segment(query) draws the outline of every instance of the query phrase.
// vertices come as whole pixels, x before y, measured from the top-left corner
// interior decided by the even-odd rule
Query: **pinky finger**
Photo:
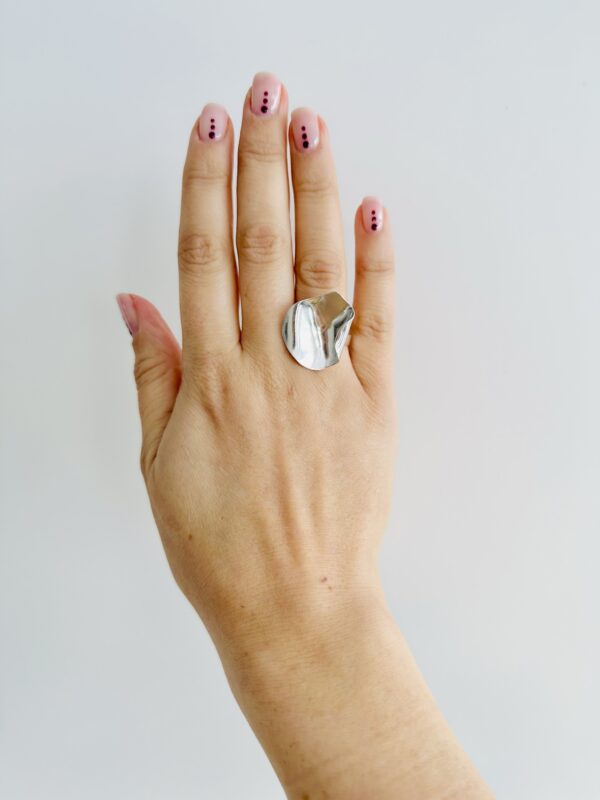
[[[356,256],[354,302],[356,317],[352,330],[350,353],[354,369],[362,385],[370,395],[390,387],[393,382],[393,349],[394,295],[394,258],[392,238],[388,216],[380,201],[373,197],[366,197],[357,211],[355,219],[355,238]]]

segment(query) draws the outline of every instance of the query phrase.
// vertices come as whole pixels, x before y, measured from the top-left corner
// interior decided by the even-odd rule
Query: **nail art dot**
[[[371,225],[371,229],[374,231],[376,231],[378,226],[377,225],[376,223],[375,223]]]
[[[267,96],[269,94],[268,90],[266,90],[263,92],[264,96]]]
[[[215,125],[213,124],[211,124],[210,127],[211,130],[215,130]]]
[[[302,144],[305,149],[309,147],[309,145],[308,141],[304,140]]]
[[[301,126],[301,130],[304,131],[306,130],[306,126],[302,125],[304,126]]]
[[[215,137],[215,132],[211,130],[209,133],[209,138],[214,139]]]
[[[210,120],[211,123],[214,123],[215,121],[214,117],[213,119],[212,117]]]
[[[263,114],[267,112],[268,111],[268,107],[265,105],[264,104],[261,108],[261,111]]]
[[[306,133],[302,133],[302,139],[305,140],[308,138]]]

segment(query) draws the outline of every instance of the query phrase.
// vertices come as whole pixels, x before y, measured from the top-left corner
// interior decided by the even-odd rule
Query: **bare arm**
[[[388,514],[396,439],[393,368],[394,262],[389,218],[378,200],[366,197],[356,215],[355,318],[351,340],[337,364],[319,372],[304,368],[288,354],[280,334],[284,315],[293,302],[334,291],[346,296],[343,235],[329,135],[322,119],[307,109],[294,112],[288,132],[288,94],[273,76],[259,74],[246,98],[238,151],[236,253],[234,249],[231,187],[234,135],[228,115],[220,106],[208,105],[192,130],[184,173],[179,250],[182,350],[153,306],[135,295],[121,295],[118,301],[132,336],[143,435],[142,468],[154,514],[174,576],[212,635],[237,700],[268,755],[290,799],[485,798],[491,796],[440,715],[384,602],[376,568],[378,547]],[[288,151],[295,199],[295,242],[292,248],[288,198]]]

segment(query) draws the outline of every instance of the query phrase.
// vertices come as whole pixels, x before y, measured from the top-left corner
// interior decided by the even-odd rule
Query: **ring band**
[[[284,318],[282,328],[282,336],[287,349],[299,365],[311,370],[322,370],[339,362],[355,313],[352,306],[337,292],[331,292],[294,303],[288,310]]]

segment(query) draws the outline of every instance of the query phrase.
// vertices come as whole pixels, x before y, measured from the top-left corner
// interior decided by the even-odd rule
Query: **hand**
[[[143,438],[141,464],[153,510],[174,577],[205,623],[217,647],[236,697],[269,755],[290,797],[372,798],[425,797],[422,787],[449,787],[439,763],[447,751],[453,766],[452,778],[465,799],[480,785],[444,725],[386,608],[377,575],[376,551],[388,514],[396,435],[393,389],[393,258],[389,218],[377,199],[366,198],[355,215],[355,317],[348,346],[337,365],[316,373],[300,366],[289,356],[281,337],[282,317],[293,302],[334,290],[346,297],[346,270],[338,195],[328,132],[323,120],[307,108],[293,112],[288,132],[288,94],[273,75],[260,74],[245,99],[238,151],[236,257],[234,249],[231,186],[234,133],[226,110],[214,104],[205,107],[191,134],[184,171],[179,248],[180,305],[183,335],[182,352],[154,306],[136,295],[119,295],[119,304],[132,335]],[[295,206],[295,247],[289,229],[288,138]],[[437,764],[433,781],[426,771],[429,762]]]
[[[245,101],[238,155],[236,238],[240,277],[236,279],[231,192],[233,128],[224,108],[209,104],[192,131],[184,170],[179,253],[183,354],[156,311],[144,300],[127,294],[120,301],[133,331],[143,436],[142,467],[154,513],[175,578],[216,638],[253,615],[271,614],[275,606],[318,601],[329,605],[373,583],[377,545],[387,518],[395,442],[395,420],[392,372],[393,262],[390,226],[379,201],[366,199],[356,216],[356,313],[350,344],[337,365],[317,373],[299,366],[287,352],[281,334],[283,315],[294,301],[335,290],[346,296],[346,272],[338,194],[328,133],[324,122],[310,110],[294,111],[289,133],[295,207],[295,264],[290,229],[288,171],[287,92],[272,75],[258,76]],[[241,300],[242,328],[238,323],[238,304]]]

